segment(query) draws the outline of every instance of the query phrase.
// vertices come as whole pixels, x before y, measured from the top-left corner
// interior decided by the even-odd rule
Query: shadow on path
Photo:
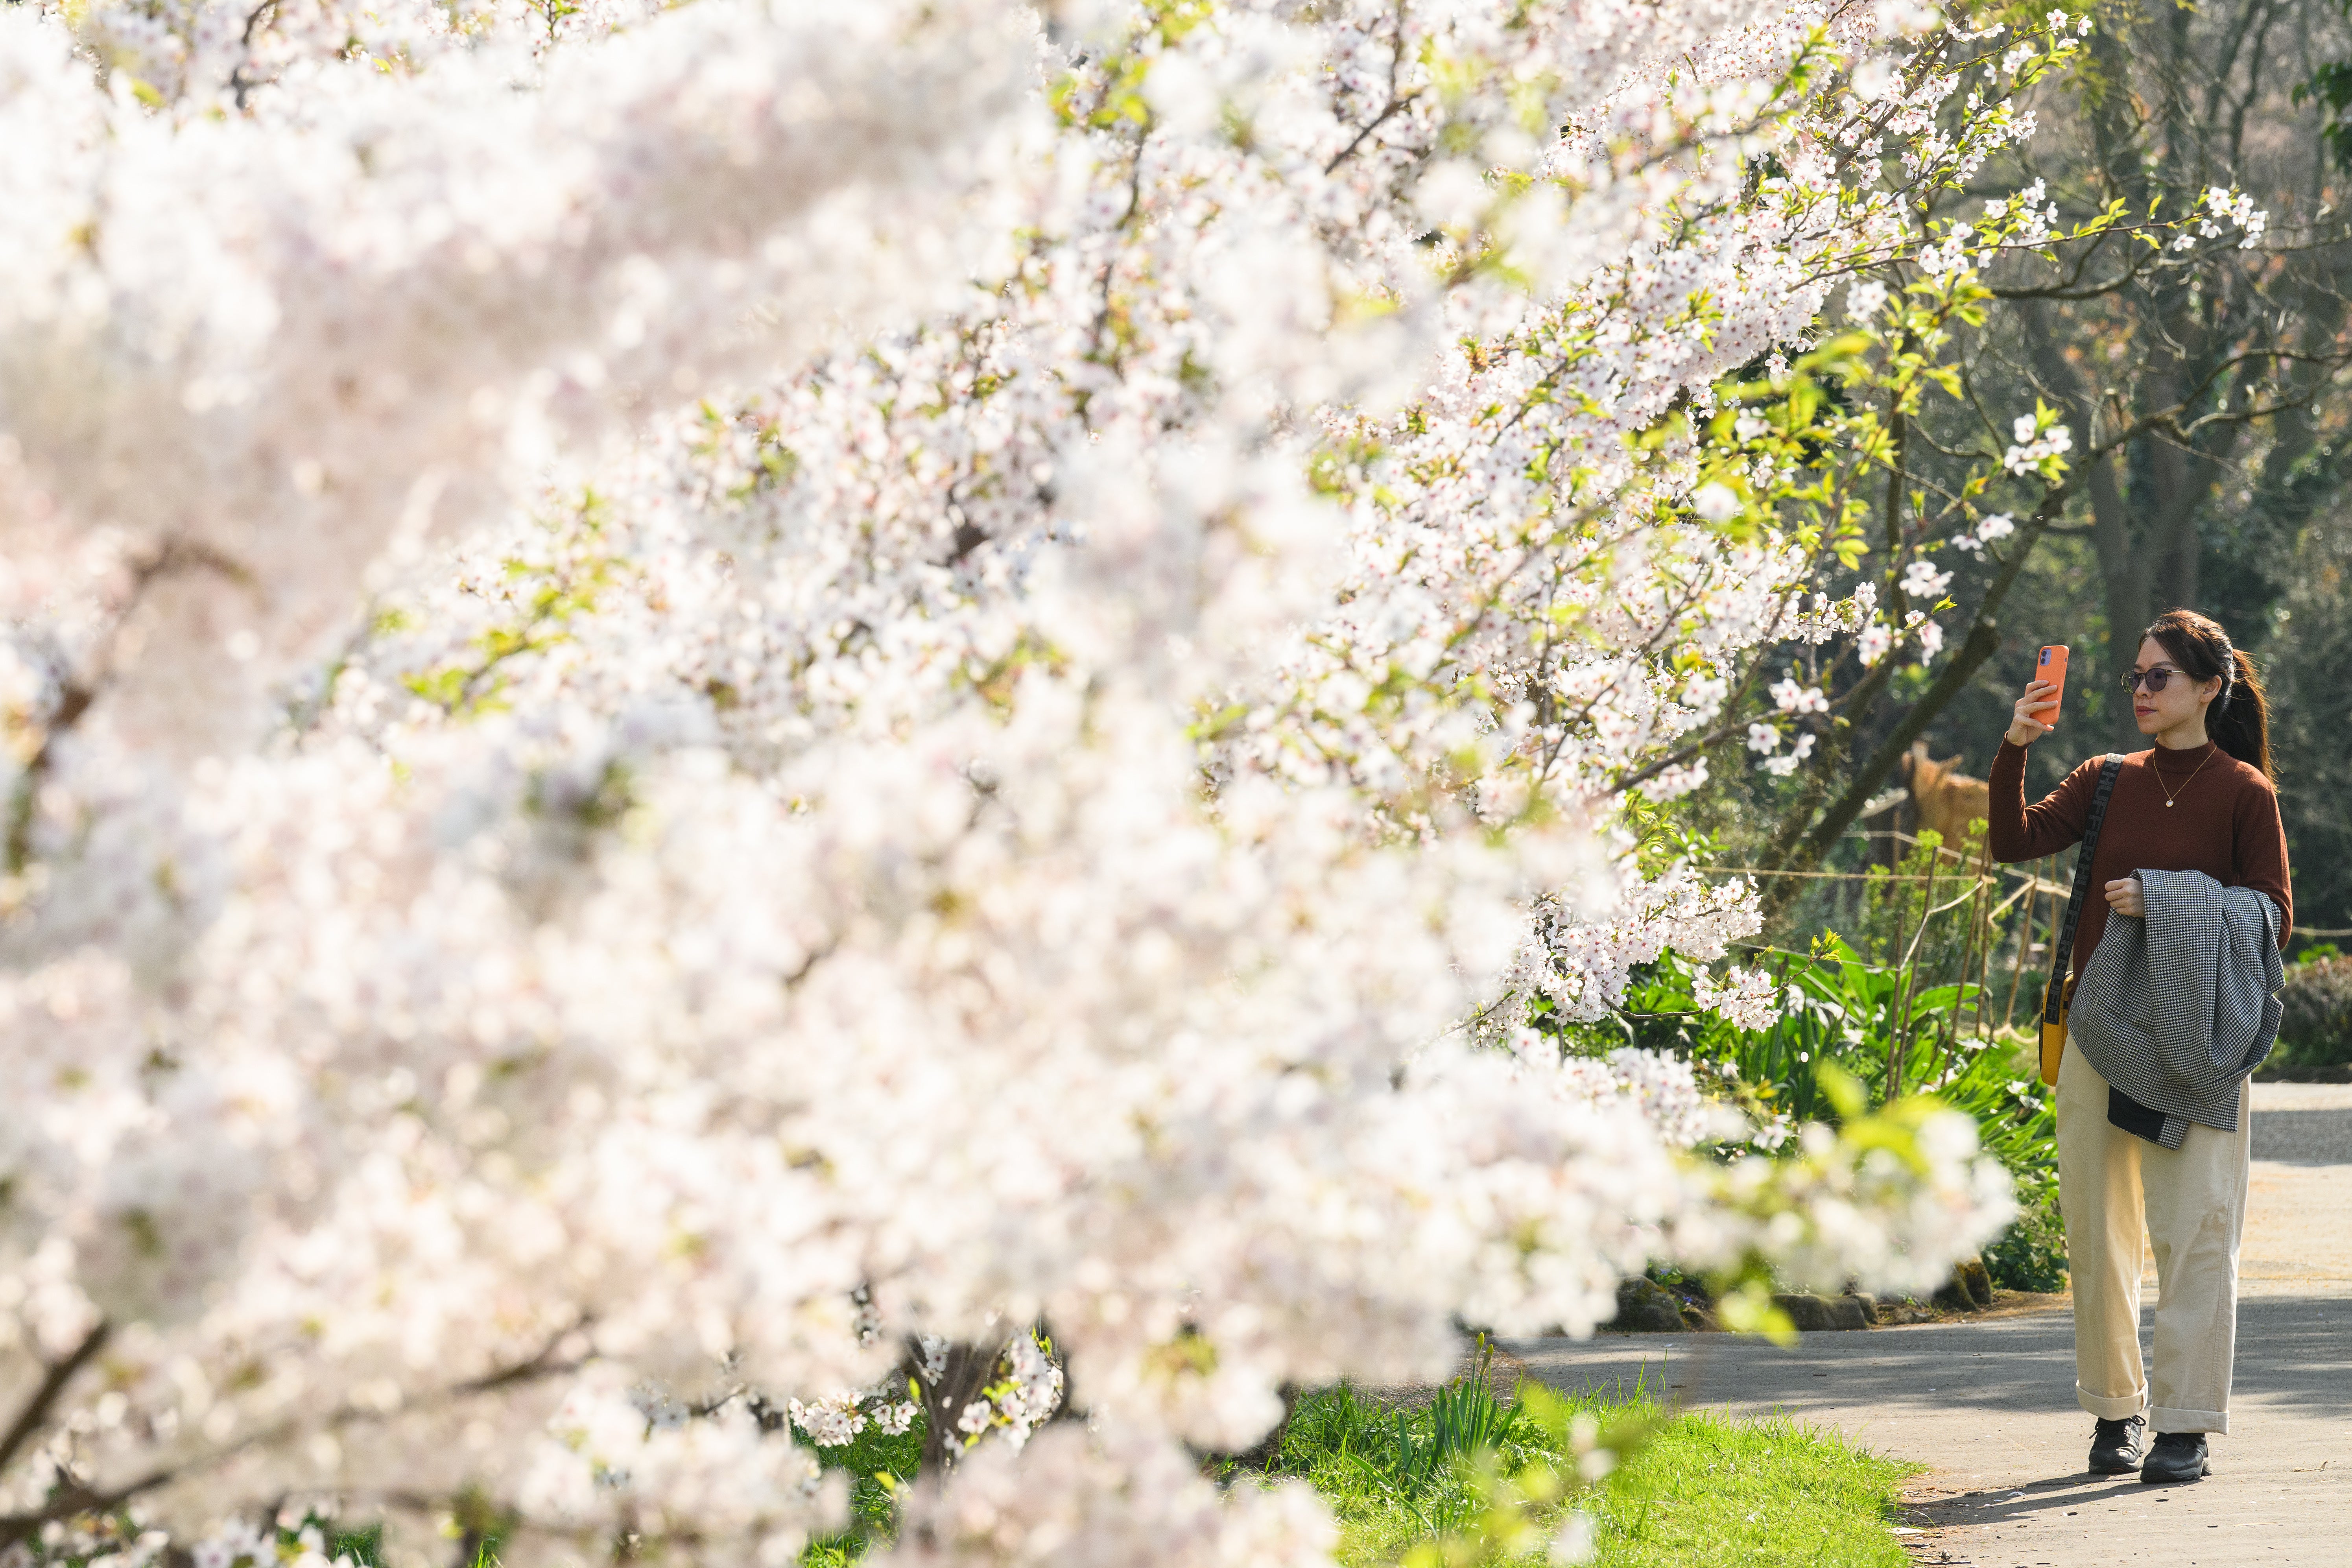
[[[2005,1491],[1967,1493],[1913,1504],[1903,1510],[1906,1522],[1930,1526],[2000,1525],[2059,1517],[2084,1517],[2102,1510],[2099,1505],[2131,1504],[2157,1505],[2164,1501],[2167,1489],[2145,1486],[2135,1474],[2103,1476],[2085,1471],[2080,1474],[2029,1483]]]
[[[1777,1410],[1838,1431],[1865,1447],[1927,1468],[1908,1489],[1902,1539],[1915,1568],[2352,1568],[2352,1464],[2343,1437],[2352,1427],[2352,1299],[2279,1296],[2242,1300],[2231,1436],[2213,1439],[2213,1477],[2191,1486],[2167,1487],[2093,1475],[2084,1468],[2093,1420],[2075,1403],[2071,1314],[2063,1309],[2002,1320],[1807,1335],[1789,1350],[1727,1335],[1611,1335],[1582,1342],[1554,1339],[1510,1344],[1534,1378],[1571,1389],[1641,1378],[1675,1402],[1750,1414]]]
[[[1515,1342],[1510,1347],[1535,1377],[1557,1387],[1583,1387],[1641,1376],[1675,1403],[1805,1412],[1814,1408],[1875,1409],[1909,1415],[1989,1410],[2076,1415],[2071,1314],[2053,1311],[2002,1321],[1803,1335],[1792,1349],[1724,1334],[1603,1335],[1584,1342],[1555,1338]],[[2352,1421],[2352,1300],[2274,1297],[2241,1301],[2236,1384],[2238,1396],[2330,1421]],[[2144,1349],[2152,1325],[2153,1302],[2143,1310]]]

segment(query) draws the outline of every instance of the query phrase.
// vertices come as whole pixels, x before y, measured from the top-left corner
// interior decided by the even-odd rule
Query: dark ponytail
[[[2257,670],[2248,655],[2235,648],[2223,628],[2210,618],[2192,611],[2175,608],[2158,616],[2145,631],[2144,637],[2157,641],[2193,682],[2221,679],[2222,688],[2207,710],[2206,726],[2210,738],[2223,752],[2254,767],[2275,783],[2268,742],[2268,718],[2266,696]]]

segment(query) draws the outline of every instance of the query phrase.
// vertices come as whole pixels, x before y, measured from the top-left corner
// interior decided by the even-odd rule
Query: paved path
[[[1790,1351],[1722,1335],[1604,1336],[1593,1341],[1537,1340],[1508,1346],[1541,1379],[1568,1387],[1641,1375],[1688,1404],[1788,1410],[1838,1427],[1874,1449],[1932,1467],[1910,1493],[1914,1506],[1905,1539],[1920,1568],[2139,1568],[2248,1564],[2352,1568],[2352,1086],[2256,1085],[2252,1182],[2245,1241],[2232,1436],[2213,1439],[2215,1475],[2196,1486],[2162,1488],[2092,1476],[2082,1468],[2092,1421],[2074,1401],[2071,1318],[2063,1307],[2005,1319],[1804,1336]]]

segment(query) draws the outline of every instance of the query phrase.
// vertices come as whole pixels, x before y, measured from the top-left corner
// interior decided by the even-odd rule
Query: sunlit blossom
[[[1793,459],[1757,414],[1721,448],[1688,416],[1743,374],[1786,386],[1825,306],[1861,256],[1927,246],[1931,270],[1971,264],[1974,230],[1926,230],[1878,184],[1882,157],[1957,182],[2031,126],[1955,100],[1948,75],[1879,69],[1861,160],[1767,114],[1802,50],[1835,103],[1854,61],[1905,58],[1928,12],[1628,3],[1216,5],[1185,14],[929,1],[240,5],[176,0],[0,15],[0,797],[10,804],[0,910],[0,1367],[19,1389],[78,1347],[105,1347],[0,1480],[0,1512],[54,1509],[59,1478],[120,1486],[206,1563],[275,1553],[258,1511],[292,1496],[386,1500],[393,1561],[441,1557],[444,1505],[490,1499],[512,1568],[606,1552],[782,1564],[846,1508],[812,1451],[908,1427],[958,1346],[1003,1374],[945,1411],[960,1462],[909,1494],[895,1558],[979,1565],[1049,1540],[1071,1561],[1327,1563],[1332,1522],[1303,1488],[1222,1495],[1192,1456],[1257,1441],[1296,1384],[1442,1375],[1463,1324],[1586,1333],[1649,1258],[1918,1287],[2006,1219],[2006,1185],[1962,1117],[1927,1122],[1910,1163],[1731,1113],[1672,1056],[1562,1057],[1552,1028],[1615,1007],[1635,967],[1672,952],[1704,966],[1700,1002],[1752,1026],[1785,1004],[1732,950],[1759,929],[1754,886],[1635,854],[1636,805],[1675,800],[1721,766],[1800,767],[1830,698],[1790,675],[1761,707],[1736,680],[1770,648],[1887,634],[1876,585],[1823,594],[1799,542],[1738,521]],[[1716,1143],[1797,1152],[1716,1163]]]

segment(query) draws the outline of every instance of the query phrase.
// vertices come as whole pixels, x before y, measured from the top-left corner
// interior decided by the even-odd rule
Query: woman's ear
[[[2216,677],[2200,684],[2199,696],[2200,706],[2209,705],[2217,699],[2222,688],[2221,678]]]

